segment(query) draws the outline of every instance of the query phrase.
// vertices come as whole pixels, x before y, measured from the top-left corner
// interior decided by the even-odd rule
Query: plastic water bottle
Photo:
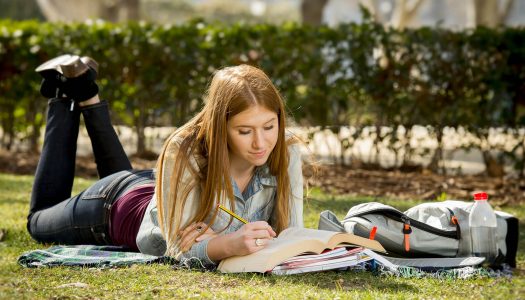
[[[492,208],[488,202],[488,194],[485,192],[478,192],[473,194],[475,203],[473,206],[469,216],[469,223],[471,236],[472,256],[485,257],[485,263],[493,263],[498,254],[497,239],[497,223],[496,216]]]

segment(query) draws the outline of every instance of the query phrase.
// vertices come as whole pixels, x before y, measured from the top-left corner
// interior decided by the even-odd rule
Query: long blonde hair
[[[230,118],[254,105],[261,105],[277,114],[278,118],[278,140],[267,161],[270,173],[277,178],[277,190],[272,227],[278,232],[288,227],[290,212],[290,181],[287,169],[289,157],[285,135],[286,119],[283,99],[266,74],[258,68],[247,65],[222,68],[214,74],[206,95],[204,108],[187,123],[171,135],[166,141],[157,163],[157,200],[159,224],[167,243],[167,255],[171,255],[181,227],[182,214],[190,191],[198,184],[201,189],[196,215],[192,216],[188,224],[203,221],[212,213],[209,227],[214,223],[217,213],[217,204],[229,199],[231,208],[235,208],[232,184],[230,180],[229,159],[227,141],[227,122]],[[178,148],[170,184],[170,195],[162,195],[162,182],[164,161],[168,150]],[[190,163],[191,157],[196,153],[205,158],[206,162],[196,167]],[[180,184],[188,170],[196,180],[187,184]]]

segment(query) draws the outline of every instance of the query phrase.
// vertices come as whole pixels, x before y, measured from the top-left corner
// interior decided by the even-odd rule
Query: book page
[[[325,261],[321,264],[317,264],[307,265],[295,268],[287,269],[278,267],[271,271],[271,274],[276,275],[287,275],[304,273],[309,272],[317,272],[338,269],[345,269],[363,264],[363,263],[372,259],[372,257],[365,255],[353,255],[355,256],[350,256],[345,259],[337,259],[333,261]]]
[[[296,227],[290,227],[281,232],[277,238],[270,240],[264,248],[257,252],[244,256],[231,257],[224,260],[219,264],[218,270],[224,272],[265,272],[271,270],[276,265],[285,260],[296,255],[307,252],[320,253],[325,249],[328,242],[337,232],[333,232],[320,230]]]
[[[319,254],[325,249],[332,249],[341,243],[350,244],[367,247],[375,250],[384,251],[382,247],[378,242],[362,238],[351,234],[305,228],[292,227],[282,231],[277,238],[270,240],[264,248],[254,253],[244,256],[238,256],[232,257],[222,260],[217,269],[222,272],[265,272],[271,270],[277,265],[287,259],[303,253],[314,253]]]
[[[325,244],[327,244],[332,237],[339,233],[337,232],[329,231],[297,227],[291,227],[284,230],[279,234],[278,239],[288,239],[301,240],[305,239],[314,240],[318,240]]]

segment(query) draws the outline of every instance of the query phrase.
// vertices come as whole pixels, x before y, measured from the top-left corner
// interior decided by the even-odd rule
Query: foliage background
[[[317,126],[315,130],[330,129],[337,132],[344,126],[352,126],[351,134],[339,138],[343,148],[349,148],[363,135],[374,138],[376,150],[383,143],[396,154],[396,167],[417,164],[412,158],[415,152],[427,151],[432,158],[429,168],[436,170],[443,157],[443,133],[446,128],[469,133],[473,137],[457,147],[481,150],[486,164],[493,162],[512,163],[522,177],[524,172],[525,78],[525,32],[523,28],[476,29],[458,32],[437,28],[424,28],[402,31],[385,28],[368,18],[363,24],[345,24],[335,28],[317,27],[288,23],[280,25],[206,23],[199,19],[178,25],[159,25],[145,22],[113,23],[98,21],[68,24],[5,20],[0,22],[0,106],[1,146],[9,150],[17,138],[23,140],[34,150],[38,149],[46,104],[38,94],[39,76],[32,70],[42,62],[63,53],[88,55],[100,62],[100,78],[101,94],[110,100],[115,123],[134,127],[138,135],[137,153],[145,153],[144,132],[145,126],[179,126],[200,109],[207,81],[216,69],[228,65],[246,63],[259,66],[268,73],[285,97],[291,115],[299,125]],[[429,150],[416,147],[410,142],[413,126],[425,126],[435,140],[438,147]],[[490,138],[494,131],[513,137],[510,142],[494,143]]]

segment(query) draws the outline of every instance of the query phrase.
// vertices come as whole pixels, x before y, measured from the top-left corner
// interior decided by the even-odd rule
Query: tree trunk
[[[481,25],[489,27],[496,27],[499,23],[499,15],[498,0],[474,0],[475,10],[475,21],[477,26]]]
[[[103,4],[99,5],[99,11],[98,13],[100,17],[111,22],[115,22],[119,21],[119,9],[117,1],[103,1]]]
[[[37,0],[37,3],[43,15],[50,21],[83,21],[89,18],[96,18],[101,16],[98,14],[101,4],[101,0],[77,0],[73,1],[67,0]]]
[[[374,162],[375,164],[380,165],[380,144],[382,143],[383,137],[381,134],[381,127],[380,125],[376,125],[375,127],[376,135],[374,142],[375,155]]]
[[[471,4],[468,8],[467,15],[467,24],[471,27],[484,26],[492,28],[496,27],[505,23],[510,13],[512,7],[514,3],[514,0],[506,0],[504,3],[503,10],[500,10],[499,4],[500,0],[471,0]]]
[[[0,119],[1,123],[0,125],[2,130],[2,135],[0,137],[0,146],[1,148],[5,148],[6,140],[6,120],[4,119]]]
[[[146,151],[145,140],[145,131],[147,115],[146,114],[146,105],[145,101],[139,100],[140,102],[139,106],[140,112],[136,119],[137,139],[137,148],[136,152],[137,156],[141,157]]]
[[[50,21],[83,21],[89,18],[101,18],[113,22],[124,20],[138,20],[140,16],[140,0],[77,0],[73,1],[69,0],[37,0],[38,5],[40,8],[43,15]]]
[[[399,29],[404,29],[409,22],[413,19],[417,12],[423,2],[422,0],[415,0],[411,1],[412,6],[408,6],[410,1],[404,0],[397,0],[394,9],[390,23],[392,27]]]
[[[520,166],[519,173],[519,178],[521,179],[525,179],[525,138],[522,142],[521,140],[521,160],[519,166]]]
[[[443,158],[443,144],[442,140],[443,134],[443,128],[441,127],[437,127],[436,130],[436,136],[437,142],[438,144],[430,163],[428,167],[432,172],[437,173],[439,170],[439,165]],[[443,174],[446,174],[446,170],[444,166],[442,167]]]
[[[490,177],[503,177],[505,173],[503,165],[487,150],[483,150],[482,153],[483,160],[485,164],[486,168],[486,174]]]
[[[405,131],[404,137],[404,152],[402,162],[401,161],[402,166],[406,166],[410,164],[411,164],[413,151],[410,143],[412,136],[412,127],[408,128],[408,126]]]
[[[28,121],[31,125],[31,132],[29,136],[29,151],[33,153],[38,153],[40,149],[39,144],[41,130],[40,130],[44,122],[44,118],[37,119],[38,112],[41,105],[37,105],[42,101],[32,101],[30,105],[30,111],[28,112],[29,116]]]
[[[315,26],[321,25],[324,8],[329,0],[303,0],[301,5],[301,9],[302,19],[303,23]]]
[[[4,128],[5,133],[7,137],[7,141],[4,145],[7,150],[10,151],[13,145],[15,132],[14,127],[14,112],[15,108],[10,106],[9,105],[8,110],[9,110],[8,117],[6,120]]]
[[[373,17],[375,22],[380,23],[384,23],[384,18],[380,11],[379,4],[377,0],[366,0],[361,3],[363,6],[369,10]]]
[[[121,6],[124,10],[124,14],[123,19],[126,20],[139,20],[140,16],[140,1],[138,0],[121,0]]]

